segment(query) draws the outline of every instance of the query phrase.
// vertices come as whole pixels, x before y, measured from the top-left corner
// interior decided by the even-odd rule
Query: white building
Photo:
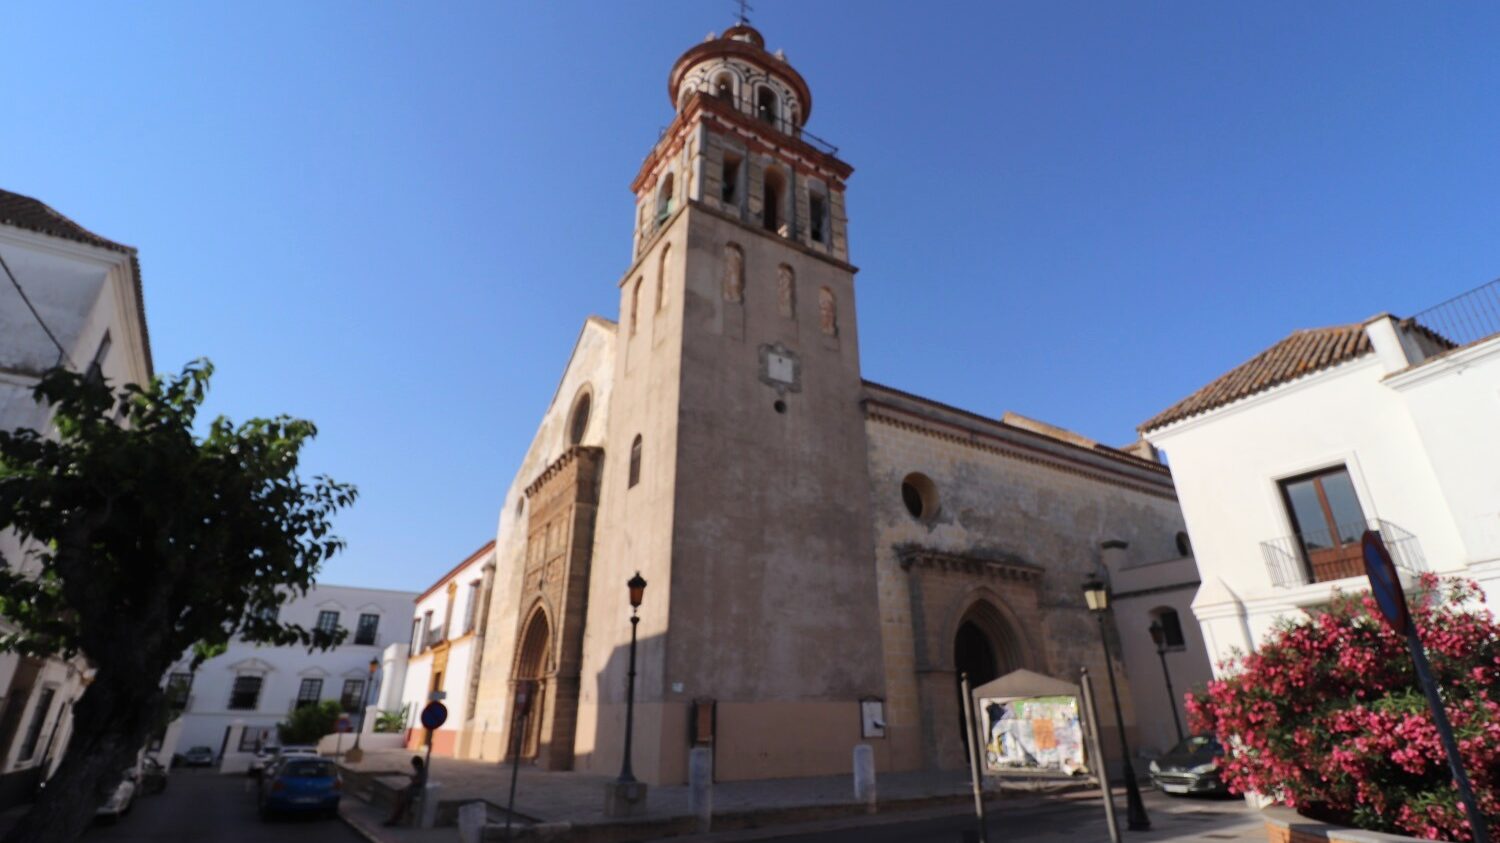
[[[401,702],[407,711],[408,741],[413,748],[423,745],[425,735],[416,716],[435,692],[441,692],[449,714],[446,723],[433,733],[432,752],[441,755],[465,755],[467,747],[458,745],[474,732],[463,726],[474,718],[479,669],[488,613],[488,600],[495,571],[495,540],[485,544],[417,597],[408,648]]]
[[[96,370],[112,384],[144,383],[153,375],[136,250],[97,236],[35,199],[0,190],[0,373],[0,429],[49,428],[48,412],[34,402],[31,391],[43,371],[60,364],[78,371]],[[28,799],[43,772],[56,767],[71,732],[71,706],[81,693],[87,666],[82,660],[40,659],[0,653],[0,809]],[[0,558],[25,572],[35,565],[14,535],[0,532]]]
[[[357,720],[366,703],[380,699],[380,684],[387,680],[379,666],[381,653],[390,642],[405,640],[413,592],[318,584],[304,596],[291,599],[280,609],[279,620],[309,628],[345,628],[349,633],[341,645],[325,651],[311,651],[301,646],[276,647],[235,640],[224,653],[191,670],[191,653],[186,653],[165,678],[170,694],[183,709],[181,733],[176,742],[178,752],[194,746],[209,746],[217,754],[252,751],[258,742],[275,739],[275,729],[297,706],[329,700],[336,701]],[[235,746],[226,745],[234,725],[245,726]]]
[[[1142,425],[1142,434],[1168,455],[1203,583],[1192,604],[1213,661],[1256,647],[1277,619],[1326,604],[1333,589],[1359,590],[1365,587],[1358,542],[1365,528],[1379,529],[1401,568],[1463,575],[1479,581],[1490,596],[1500,596],[1500,314],[1500,282],[1494,282],[1405,320],[1383,314],[1359,323],[1297,332]]]
[[[1209,659],[1191,604],[1200,583],[1186,532],[1176,535],[1176,555],[1158,559],[1137,559],[1123,542],[1106,542],[1100,556],[1109,576],[1114,622],[1137,716],[1139,745],[1133,748],[1144,756],[1160,756],[1191,732],[1183,699],[1187,692],[1201,692],[1213,675]],[[1154,639],[1153,625],[1161,637],[1160,644]],[[1096,678],[1097,687],[1102,691],[1104,679]]]

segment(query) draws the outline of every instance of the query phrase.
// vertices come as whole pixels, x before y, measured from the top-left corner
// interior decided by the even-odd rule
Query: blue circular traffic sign
[[[427,729],[435,730],[445,723],[448,715],[447,707],[438,701],[431,701],[424,707],[420,715],[421,724]]]
[[[1408,631],[1410,620],[1403,588],[1390,555],[1379,533],[1373,530],[1366,530],[1362,539],[1362,550],[1365,568],[1373,596],[1383,615],[1394,631],[1403,635]]]

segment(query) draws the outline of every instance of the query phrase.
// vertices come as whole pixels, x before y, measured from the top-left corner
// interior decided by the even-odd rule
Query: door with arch
[[[545,680],[548,669],[551,635],[550,625],[544,612],[537,609],[526,626],[516,664],[515,680],[531,680],[533,689],[532,697],[524,722],[519,724],[521,739],[519,756],[523,758],[532,759],[538,756],[540,748],[542,714],[547,691]]]

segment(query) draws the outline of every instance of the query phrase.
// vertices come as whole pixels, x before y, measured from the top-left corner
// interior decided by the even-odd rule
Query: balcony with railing
[[[1366,529],[1379,532],[1395,564],[1399,569],[1415,574],[1425,571],[1427,566],[1418,540],[1414,535],[1388,521],[1373,519],[1336,525],[1334,529],[1320,528],[1261,542],[1261,548],[1274,585],[1281,588],[1289,588],[1365,575],[1360,541]]]

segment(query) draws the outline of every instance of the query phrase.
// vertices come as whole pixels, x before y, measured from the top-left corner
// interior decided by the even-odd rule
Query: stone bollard
[[[421,797],[421,807],[418,826],[424,829],[430,829],[436,826],[439,799],[442,788],[441,784],[429,781]]]
[[[874,813],[877,809],[877,790],[875,764],[872,746],[866,744],[855,745],[853,752],[853,775],[855,796],[856,800],[865,804],[867,812]]]
[[[460,843],[482,843],[484,832],[488,819],[488,811],[486,803],[482,801],[475,801],[462,804],[458,812],[458,826]]]
[[[697,819],[699,833],[707,833],[711,827],[713,804],[713,760],[712,749],[705,747],[696,747],[689,751],[689,810]]]

